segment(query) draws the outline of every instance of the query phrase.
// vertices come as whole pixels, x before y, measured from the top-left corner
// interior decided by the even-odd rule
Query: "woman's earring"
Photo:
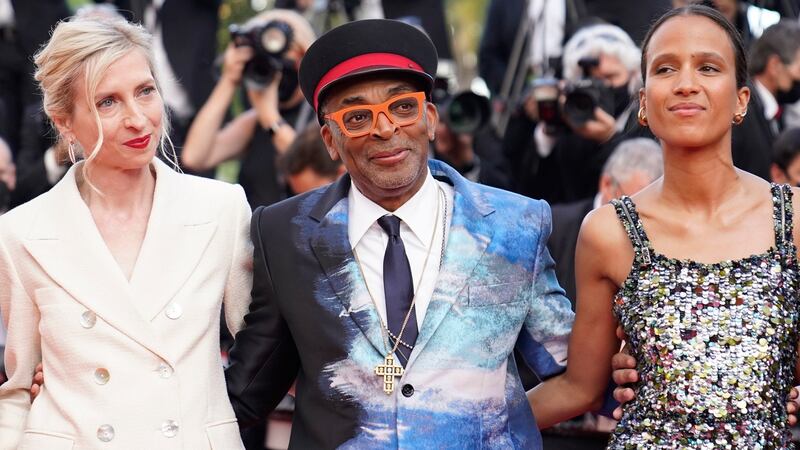
[[[70,159],[70,161],[74,164],[77,160],[75,153],[75,144],[73,140],[69,140],[68,143],[68,155]]]
[[[745,112],[740,113],[736,113],[733,118],[732,123],[735,125],[740,125],[743,121],[747,113],[747,110],[743,111]]]
[[[643,127],[647,127],[648,125],[646,114],[644,107],[640,107],[637,114],[638,123]]]

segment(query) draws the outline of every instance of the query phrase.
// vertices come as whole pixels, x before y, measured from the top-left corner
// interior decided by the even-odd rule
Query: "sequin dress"
[[[625,407],[623,416],[609,443],[609,449],[788,449],[790,445],[784,401],[794,380],[795,353],[798,340],[798,268],[792,234],[791,188],[772,184],[775,245],[766,252],[741,259],[711,264],[669,258],[653,250],[631,199],[626,196],[612,203],[633,244],[635,256],[632,270],[614,299],[613,310],[627,334],[633,355],[637,360],[640,379],[636,386],[637,398]]]

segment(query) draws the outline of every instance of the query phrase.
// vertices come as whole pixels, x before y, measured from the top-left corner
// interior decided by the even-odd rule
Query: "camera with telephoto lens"
[[[613,90],[601,80],[591,76],[591,70],[599,66],[599,58],[581,58],[578,63],[583,72],[583,78],[573,83],[568,83],[564,91],[565,97],[562,114],[574,125],[579,126],[595,117],[595,108],[599,107],[613,116],[614,112],[615,102]]]
[[[293,31],[288,23],[278,20],[274,20],[265,24],[252,27],[245,27],[234,24],[229,27],[231,38],[235,46],[250,46],[254,52],[252,59],[245,65],[243,73],[244,80],[254,87],[262,88],[266,86],[275,78],[276,74],[285,71],[289,65],[294,65],[293,61],[287,59],[286,55],[293,38]]]
[[[431,95],[432,102],[437,105],[441,118],[450,130],[457,134],[471,134],[480,130],[488,123],[491,113],[491,106],[488,98],[467,90],[454,94],[450,94],[446,80],[442,78],[437,78],[434,83],[434,88]]]

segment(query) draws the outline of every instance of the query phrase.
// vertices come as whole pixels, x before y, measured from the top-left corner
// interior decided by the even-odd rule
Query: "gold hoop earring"
[[[747,110],[743,111],[745,112],[740,113],[736,113],[733,118],[732,123],[735,125],[740,125],[743,121],[747,113]]]
[[[644,107],[640,107],[638,111],[637,116],[638,122],[641,126],[646,127],[648,126],[648,123],[645,110]]]

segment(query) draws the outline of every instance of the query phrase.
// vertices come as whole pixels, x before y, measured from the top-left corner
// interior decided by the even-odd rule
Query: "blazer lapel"
[[[310,238],[310,244],[313,251],[345,311],[381,355],[386,352],[381,322],[374,304],[367,290],[365,282],[353,255],[348,235],[348,201],[347,196],[350,185],[350,178],[346,174],[329,188],[311,211],[310,216],[319,223]]]
[[[444,257],[434,290],[407,367],[412,365],[436,331],[465,287],[491,240],[494,232],[488,217],[494,210],[483,198],[481,192],[468,182],[450,167],[436,161],[428,161],[433,176],[453,184],[454,188],[454,199],[453,212],[448,234]]]
[[[50,277],[76,300],[111,326],[152,351],[168,362],[172,361],[171,355],[162,348],[152,329],[135,308],[127,280],[102,239],[88,208],[81,198],[75,180],[75,172],[81,165],[71,167],[64,178],[47,194],[47,200],[35,221],[24,243],[26,249]]]
[[[146,320],[151,321],[161,313],[197,267],[217,227],[217,222],[210,216],[209,209],[194,204],[180,193],[186,192],[182,185],[181,176],[158,159],[154,159],[157,179],[152,208],[146,232],[130,282],[130,286],[138,309]]]

